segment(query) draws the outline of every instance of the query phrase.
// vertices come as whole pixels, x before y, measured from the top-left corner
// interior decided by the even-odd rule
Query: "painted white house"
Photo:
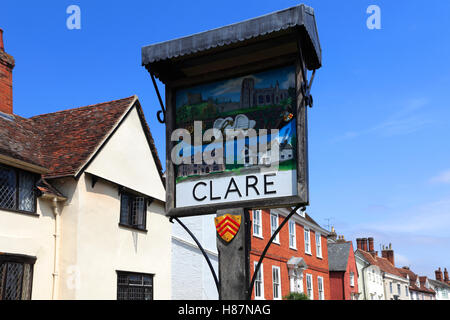
[[[172,229],[172,299],[177,300],[218,300],[218,292],[212,274],[206,261],[200,250],[190,235],[181,226],[175,220]],[[214,223],[214,219],[215,215],[204,215],[191,217],[179,218],[182,223],[193,233],[204,249],[210,260],[217,276],[218,274],[218,256],[216,244],[216,231]]]
[[[359,300],[385,300],[383,279],[383,275],[381,269],[377,266],[372,264],[363,256],[359,250],[355,250],[355,259],[359,277],[358,275]]]
[[[0,92],[6,92],[8,99],[0,99],[0,299],[170,299],[171,295],[171,225],[164,215],[165,192],[160,164],[152,137],[139,102],[136,96],[89,106],[41,115],[26,119],[14,114],[12,108],[12,70],[15,60],[4,52],[0,42]]]

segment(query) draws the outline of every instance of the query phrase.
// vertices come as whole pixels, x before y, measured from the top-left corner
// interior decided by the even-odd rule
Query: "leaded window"
[[[120,224],[131,227],[144,230],[146,229],[146,222],[147,202],[145,197],[134,195],[127,193],[122,193],[121,198]]]
[[[36,179],[36,175],[12,167],[0,166],[0,209],[5,209],[23,212],[36,213],[36,194],[35,189]]]
[[[117,271],[117,300],[153,300],[153,275],[151,274],[136,273]]]
[[[8,254],[0,254],[0,300],[30,300],[31,298],[33,266],[36,259],[32,257]]]

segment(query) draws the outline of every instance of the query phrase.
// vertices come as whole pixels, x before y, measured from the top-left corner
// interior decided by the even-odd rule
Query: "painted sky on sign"
[[[374,236],[376,249],[382,244],[392,243],[398,266],[409,265],[418,273],[433,277],[438,266],[450,268],[450,92],[450,37],[446,34],[450,27],[450,1],[388,0],[310,0],[305,2],[315,10],[323,55],[323,66],[317,73],[312,88],[314,107],[309,110],[309,169],[311,205],[307,212],[322,226],[334,225],[338,233],[353,241],[358,237]],[[5,50],[14,56],[16,63],[14,71],[14,112],[24,117],[126,97],[138,94],[161,157],[165,154],[165,128],[155,119],[159,104],[148,73],[141,65],[141,46],[180,37],[244,20],[299,4],[295,0],[163,1],[56,1],[2,1],[0,13],[0,27],[4,29]],[[82,15],[81,30],[67,30],[66,25],[66,8],[72,4],[80,5]],[[381,10],[381,30],[369,30],[366,25],[368,5],[377,4]]]

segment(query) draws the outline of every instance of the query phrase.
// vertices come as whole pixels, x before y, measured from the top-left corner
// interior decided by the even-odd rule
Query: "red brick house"
[[[262,263],[252,294],[252,299],[260,299],[275,300],[280,299],[292,292],[302,292],[308,295],[311,300],[330,300],[327,237],[329,232],[318,225],[308,214],[299,212],[294,214],[275,239]],[[252,223],[250,259],[251,277],[265,246],[273,233],[290,212],[289,208],[267,210],[253,210],[250,216]]]
[[[330,278],[330,296],[331,300],[357,300],[359,295],[358,284],[358,273],[354,253],[352,242],[344,240],[343,235],[334,243],[328,243],[329,276]]]

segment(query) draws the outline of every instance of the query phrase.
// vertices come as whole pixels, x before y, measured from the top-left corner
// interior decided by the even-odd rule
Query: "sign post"
[[[307,106],[312,104],[306,70],[315,70],[321,67],[321,51],[313,9],[303,4],[256,18],[182,38],[142,47],[142,63],[150,73],[161,107],[157,119],[166,125],[166,216],[178,218],[197,215],[216,214],[214,221],[217,231],[217,246],[219,251],[220,299],[245,299],[250,281],[249,252],[251,244],[249,211],[253,209],[308,206],[309,202],[308,168]],[[165,84],[165,107],[159,92],[155,77]]]

